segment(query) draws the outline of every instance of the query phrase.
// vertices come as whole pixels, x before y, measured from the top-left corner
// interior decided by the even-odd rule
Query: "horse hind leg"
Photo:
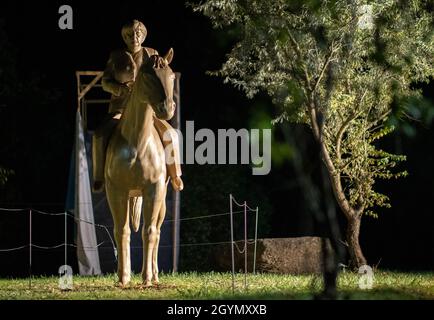
[[[113,191],[108,189],[107,192],[107,198],[112,214],[114,225],[114,234],[118,255],[118,266],[117,271],[119,284],[122,286],[126,286],[131,280],[130,243],[130,236],[131,232],[129,224],[128,205],[128,196],[115,194]]]

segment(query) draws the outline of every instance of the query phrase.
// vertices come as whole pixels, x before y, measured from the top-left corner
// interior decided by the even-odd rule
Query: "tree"
[[[375,216],[374,207],[390,207],[389,198],[374,190],[375,180],[396,178],[408,174],[394,169],[406,156],[391,154],[380,149],[376,141],[393,130],[389,120],[390,116],[404,118],[409,107],[409,101],[420,96],[419,92],[412,87],[412,83],[426,81],[434,75],[433,60],[434,55],[433,20],[428,2],[420,0],[396,1],[299,1],[275,0],[271,2],[259,0],[208,0],[197,5],[193,5],[193,9],[209,17],[216,28],[235,27],[239,30],[239,37],[222,68],[213,74],[225,77],[225,81],[242,89],[250,99],[260,91],[267,91],[281,112],[274,122],[286,121],[303,123],[309,126],[320,147],[322,159],[327,169],[335,198],[348,223],[346,237],[352,265],[356,267],[367,264],[359,243],[361,218],[364,214]]]

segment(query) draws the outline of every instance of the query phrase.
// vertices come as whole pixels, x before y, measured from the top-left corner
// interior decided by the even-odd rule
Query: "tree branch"
[[[337,48],[333,48],[334,46],[334,42],[332,42],[330,51],[326,58],[326,59],[322,68],[319,76],[314,86],[313,92],[317,92],[316,91],[321,81],[328,66],[333,59],[332,57],[334,52],[336,52]]]
[[[392,111],[393,110],[389,109],[388,110],[381,114],[379,118],[371,123],[367,128],[370,132],[372,132],[379,128],[381,128],[382,125],[376,126],[379,122],[381,122],[387,118],[387,117]]]
[[[301,64],[304,75],[306,85],[310,92],[312,90],[310,82],[310,78],[308,74],[307,70],[302,62],[303,61],[302,56],[301,50],[298,43],[292,34],[290,30],[287,30],[289,38],[291,42],[298,57],[299,63]]]
[[[351,121],[355,119],[361,114],[363,110],[358,111],[360,112],[355,112],[346,119],[341,127],[338,132],[336,139],[336,154],[339,161],[341,160],[341,150],[342,138],[344,133]],[[365,90],[358,102],[357,106],[354,110],[358,109],[367,93],[367,90]]]

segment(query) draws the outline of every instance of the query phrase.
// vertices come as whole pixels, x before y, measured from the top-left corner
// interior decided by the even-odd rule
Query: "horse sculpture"
[[[160,228],[163,222],[166,211],[165,201],[167,188],[166,159],[165,151],[159,135],[154,126],[154,116],[159,119],[168,120],[174,116],[175,104],[173,100],[174,73],[169,66],[173,56],[173,50],[171,49],[164,57],[153,55],[139,70],[123,115],[109,142],[106,155],[105,176],[107,198],[114,222],[114,233],[118,254],[118,266],[117,270],[119,285],[124,286],[130,282],[131,265],[130,258],[130,219],[134,232],[138,231],[140,224],[140,216],[143,212],[144,223],[142,229],[143,253],[142,278],[145,286],[150,286],[158,283],[158,249],[160,237]]]

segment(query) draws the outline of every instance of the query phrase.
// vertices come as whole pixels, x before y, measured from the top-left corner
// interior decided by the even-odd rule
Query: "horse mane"
[[[153,54],[155,55],[151,55],[147,61],[143,63],[140,69],[145,72],[150,71],[156,69],[166,68],[168,65],[168,64],[165,58],[157,54]]]
[[[138,90],[142,95],[145,90],[143,90],[144,83],[142,82],[143,80],[138,77],[150,77],[155,76],[155,69],[164,68],[168,66],[167,61],[162,57],[156,54],[149,56],[149,59],[142,64],[136,77],[131,93],[127,99],[123,115],[121,118],[121,122],[120,125],[122,134],[132,140],[132,136],[131,134],[133,130],[124,126],[123,122],[128,118],[133,121],[130,125],[135,128],[140,127],[142,119],[140,119],[135,115],[131,117],[131,113],[135,113],[137,110],[134,105],[138,102],[133,100],[137,99]],[[137,88],[138,85],[141,88]]]

